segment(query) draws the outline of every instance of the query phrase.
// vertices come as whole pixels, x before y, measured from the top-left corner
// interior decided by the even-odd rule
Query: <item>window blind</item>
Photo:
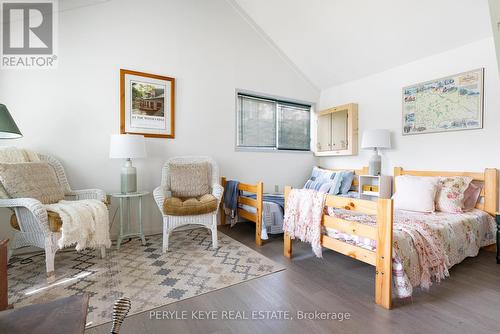
[[[276,119],[275,106],[274,102],[249,97],[241,96],[240,99],[240,111],[239,116],[240,120],[239,125],[239,146],[248,147],[275,147],[276,141]]]
[[[274,149],[277,150],[295,150],[310,151],[310,106],[303,105],[260,97],[238,94],[237,129],[237,147]]]
[[[310,150],[310,108],[306,108],[280,104],[278,104],[278,149],[301,150]]]

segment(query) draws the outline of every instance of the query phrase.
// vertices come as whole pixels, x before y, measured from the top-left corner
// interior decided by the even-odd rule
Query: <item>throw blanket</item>
[[[239,192],[238,190],[239,182],[232,180],[228,180],[225,186],[224,197],[224,208],[225,214],[229,214],[231,218],[231,226],[235,225],[236,215],[238,205],[237,201],[238,201]]]
[[[450,267],[449,261],[442,238],[437,230],[433,230],[424,219],[419,219],[418,216],[397,212],[393,226],[394,231],[401,231],[407,234],[411,239],[418,257],[420,271],[419,284],[424,289],[428,289],[432,284],[433,280],[439,282],[449,276],[448,268]],[[346,220],[356,221],[376,227],[376,216],[367,215],[355,213],[341,209],[328,208],[328,214]],[[396,281],[396,285],[406,285],[403,269],[402,262],[397,255],[393,254],[393,274]],[[340,239],[346,239],[344,234]],[[353,241],[350,237],[346,241]],[[357,244],[362,247],[364,245]]]
[[[407,233],[412,238],[420,262],[421,274],[420,280],[422,289],[429,289],[434,279],[437,283],[449,276],[448,268],[450,264],[444,248],[442,240],[439,236],[436,231],[432,230],[425,222],[415,219],[404,219],[403,222],[394,223],[394,227]]]
[[[312,249],[314,253],[317,257],[322,257],[321,240],[321,222],[325,198],[325,194],[311,189],[293,189],[288,196],[284,219],[283,230],[293,239],[298,238],[302,241],[311,243]]]
[[[111,244],[109,233],[109,217],[107,208],[105,204],[98,200],[91,199],[86,200],[72,201],[63,201],[53,204],[45,205],[47,210],[55,212],[59,214],[63,222],[61,230],[62,235],[58,243],[60,248],[76,244],[76,250],[79,251],[88,248],[98,248],[102,246],[109,248]]]

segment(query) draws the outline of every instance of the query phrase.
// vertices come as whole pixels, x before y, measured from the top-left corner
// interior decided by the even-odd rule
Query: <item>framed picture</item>
[[[484,68],[477,69],[405,87],[402,92],[403,118],[403,135],[407,135],[475,129],[483,129],[483,86]]]
[[[121,96],[120,105],[120,130],[122,134],[140,134],[146,137],[169,138],[174,138],[175,102],[175,80],[174,78],[122,69],[120,69],[120,92]]]

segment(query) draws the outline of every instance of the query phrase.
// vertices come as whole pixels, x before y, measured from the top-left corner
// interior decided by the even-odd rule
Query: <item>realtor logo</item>
[[[40,0],[35,2],[23,1],[13,1],[1,0],[2,7],[2,49],[1,68],[14,68],[19,69],[38,68],[55,68],[57,63],[57,57],[55,54],[55,40],[57,24],[56,16],[57,0]]]

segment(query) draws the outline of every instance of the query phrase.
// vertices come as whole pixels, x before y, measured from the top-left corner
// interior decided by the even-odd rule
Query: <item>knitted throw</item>
[[[322,257],[321,240],[321,222],[325,198],[325,194],[311,189],[293,189],[287,198],[283,226],[283,230],[293,239],[298,238],[302,241],[311,243],[312,250],[317,257]]]

